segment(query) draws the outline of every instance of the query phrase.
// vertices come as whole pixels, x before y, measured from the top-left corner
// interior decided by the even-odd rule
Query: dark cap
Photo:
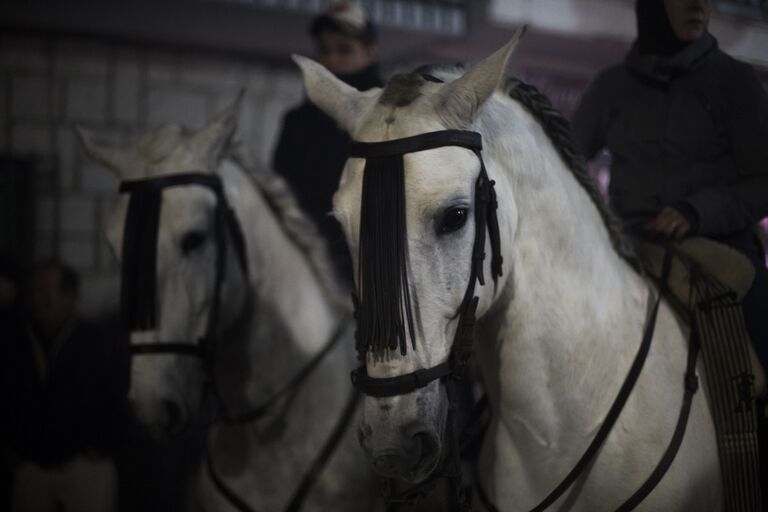
[[[360,5],[353,1],[343,0],[332,3],[326,11],[314,18],[308,31],[312,37],[317,38],[322,32],[337,32],[355,38],[367,45],[373,44],[376,40],[376,33],[375,28]]]

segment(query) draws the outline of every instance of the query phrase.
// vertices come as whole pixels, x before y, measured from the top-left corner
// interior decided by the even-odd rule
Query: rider
[[[336,190],[345,161],[350,138],[333,120],[307,99],[303,103],[288,112],[284,117],[282,129],[273,157],[273,168],[284,177],[292,188],[301,206],[315,222],[328,243],[338,274],[347,285],[351,285],[351,263],[348,249],[338,222],[331,215],[332,197]],[[365,90],[382,85],[376,60],[377,55],[375,26],[367,19],[363,9],[355,2],[341,1],[332,4],[328,10],[314,19],[309,28],[317,60],[344,82],[360,90]]]
[[[764,366],[768,369],[768,274],[763,247],[756,235],[757,223],[768,214],[768,98],[750,66],[734,59],[718,48],[717,40],[707,31],[712,9],[710,0],[636,0],[638,36],[624,62],[600,72],[586,92],[573,117],[572,126],[575,138],[589,159],[604,147],[612,154],[609,194],[612,206],[633,233],[679,239],[693,235],[707,237],[731,246],[748,257],[757,272],[754,283],[742,302],[746,326]]]
[[[79,281],[77,274],[66,264],[51,261],[36,265],[26,290],[27,317],[14,339],[4,338],[0,359],[2,383],[2,402],[5,418],[2,431],[10,447],[14,463],[11,510],[106,512],[116,509],[117,478],[113,456],[126,415],[129,373],[127,351],[118,337],[111,336],[97,325],[80,318],[77,312]]]

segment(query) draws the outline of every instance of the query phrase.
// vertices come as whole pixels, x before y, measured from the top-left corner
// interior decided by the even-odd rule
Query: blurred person
[[[352,281],[350,255],[340,226],[332,215],[332,197],[336,190],[347,155],[347,147],[351,138],[333,120],[306,98],[303,102],[285,115],[272,163],[273,168],[287,180],[304,211],[312,218],[327,241],[339,277],[348,287]],[[328,10],[314,19],[309,28],[314,48],[315,59],[346,83],[360,90],[365,90],[382,85],[377,62],[376,31],[361,7],[356,2],[342,1],[331,5]]]
[[[47,262],[34,267],[25,293],[25,319],[19,336],[5,341],[3,364],[3,378],[6,439],[14,459],[11,508],[14,512],[107,511],[116,509],[117,478],[112,454],[124,417],[128,384],[128,365],[127,348],[96,325],[80,318],[77,312],[79,282],[77,274],[68,266],[57,262]]]
[[[768,274],[763,247],[756,234],[759,221],[768,215],[768,98],[751,67],[720,50],[717,41],[708,31],[712,7],[710,0],[636,0],[638,36],[624,62],[601,71],[585,93],[572,119],[573,133],[588,160],[607,147],[612,157],[609,196],[613,209],[621,216],[630,232],[641,237],[679,239],[693,235],[707,237],[728,245],[747,256],[756,270],[756,277],[742,304],[746,326],[764,366],[768,369]]]

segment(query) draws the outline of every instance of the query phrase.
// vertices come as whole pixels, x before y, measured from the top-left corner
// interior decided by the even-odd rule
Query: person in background
[[[609,191],[611,205],[623,219],[628,230],[638,236],[678,239],[694,235],[708,237],[732,247],[748,257],[757,271],[755,280],[743,303],[746,326],[763,364],[768,368],[768,272],[765,266],[765,252],[756,234],[759,221],[768,215],[768,96],[750,66],[735,59],[719,49],[717,41],[708,31],[712,7],[710,0],[636,0],[638,36],[624,62],[600,72],[584,95],[572,119],[573,134],[588,160],[607,147],[612,157]]]
[[[108,511],[116,509],[117,477],[112,455],[125,415],[129,376],[127,348],[118,337],[109,336],[98,326],[80,318],[77,312],[79,282],[77,274],[67,265],[56,262],[46,262],[34,267],[25,293],[26,312],[20,335],[5,341],[3,362],[4,422],[5,436],[14,459],[11,509],[15,512]]]
[[[314,221],[327,242],[338,274],[343,283],[350,286],[352,282],[350,255],[340,225],[332,216],[332,197],[336,190],[346,158],[349,135],[340,129],[335,122],[307,99],[285,115],[272,163],[273,168],[287,180],[303,209]],[[357,3],[344,1],[333,3],[328,10],[314,19],[309,28],[316,60],[346,83],[360,90],[365,90],[382,85],[378,70],[375,26],[366,18],[365,12]]]

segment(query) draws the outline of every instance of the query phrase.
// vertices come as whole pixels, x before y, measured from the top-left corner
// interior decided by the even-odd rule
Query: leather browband
[[[356,158],[378,158],[399,155],[450,146],[456,146],[478,151],[482,150],[482,139],[480,133],[461,130],[442,130],[444,131],[431,132],[393,140],[377,142],[352,142],[349,147],[348,156]]]

